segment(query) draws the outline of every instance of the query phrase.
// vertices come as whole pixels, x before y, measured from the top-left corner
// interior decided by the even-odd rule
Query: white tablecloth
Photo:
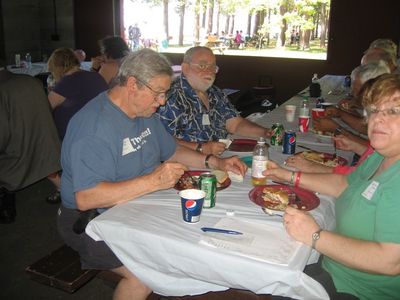
[[[299,299],[329,299],[322,286],[302,272],[306,264],[317,262],[318,253],[288,237],[283,227],[281,217],[265,215],[261,208],[249,200],[248,193],[252,188],[248,174],[243,183],[232,183],[230,187],[217,193],[216,207],[209,209],[204,209],[198,224],[183,223],[179,197],[174,189],[156,192],[110,209],[89,223],[85,231],[96,240],[104,240],[127,268],[157,293],[165,295],[191,295],[234,288],[248,290],[258,293],[281,295]],[[275,227],[287,241],[289,248],[296,249],[291,255],[287,265],[277,264],[275,258],[279,251],[267,252],[262,259],[242,256],[226,249],[214,248],[201,243],[207,236],[199,229],[204,226],[211,227],[227,217],[227,212],[233,212],[239,228],[242,222],[249,222],[259,229]],[[311,212],[322,228],[330,230],[335,227],[334,206],[334,198],[319,194],[321,204]],[[297,128],[297,122],[290,124],[283,120],[283,106],[256,121],[267,126],[279,121],[287,128]],[[315,136],[304,136],[304,140],[317,149],[332,151],[332,146],[314,143]],[[256,237],[263,242],[273,245],[279,242],[273,235],[266,234]],[[270,148],[271,159],[283,161],[285,157],[278,148]],[[289,102],[295,103],[302,98],[293,97]],[[298,136],[298,141],[303,140],[303,136]]]
[[[46,72],[48,71],[47,67],[47,63],[41,62],[35,62],[37,63],[32,63],[32,65],[30,68],[24,67],[20,67],[18,68],[14,66],[16,65],[8,66],[7,65],[7,69],[11,72],[18,74],[27,74],[33,76],[37,75],[37,74]]]

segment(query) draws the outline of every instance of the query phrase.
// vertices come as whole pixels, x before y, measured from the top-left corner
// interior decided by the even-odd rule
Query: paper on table
[[[290,238],[283,228],[273,226],[267,224],[253,223],[232,218],[223,218],[213,227],[239,231],[244,235],[235,235],[216,233],[204,233],[202,238],[199,243],[233,253],[238,255],[243,256],[273,264],[288,266],[299,249],[302,244]]]

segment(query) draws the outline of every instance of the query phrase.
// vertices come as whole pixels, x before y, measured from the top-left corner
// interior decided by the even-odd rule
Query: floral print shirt
[[[226,121],[231,118],[238,117],[240,114],[234,107],[221,89],[213,85],[207,91],[209,102],[209,111],[202,102],[182,73],[172,84],[167,96],[167,103],[159,108],[158,113],[162,122],[168,131],[173,135],[178,138],[186,141],[199,142],[216,141],[222,138],[226,138],[228,134],[226,127]]]

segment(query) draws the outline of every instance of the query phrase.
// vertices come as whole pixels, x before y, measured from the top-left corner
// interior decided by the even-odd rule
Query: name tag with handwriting
[[[210,121],[209,116],[208,114],[203,114],[202,117],[202,125],[210,125]]]

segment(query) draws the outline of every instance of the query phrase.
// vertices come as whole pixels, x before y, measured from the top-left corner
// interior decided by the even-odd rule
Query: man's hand
[[[173,187],[179,179],[188,168],[184,165],[180,163],[172,162],[164,162],[159,166],[151,173],[152,179],[157,188],[157,190],[166,189]]]
[[[221,155],[226,149],[226,147],[225,143],[214,141],[209,141],[211,142],[204,143],[202,146],[202,153],[206,154]]]
[[[328,118],[318,118],[313,120],[313,125],[315,130],[319,131],[328,132],[335,132],[335,131],[339,126],[337,123],[332,120]]]
[[[218,161],[215,169],[219,169],[225,171],[231,171],[234,173],[244,176],[247,170],[247,168],[246,164],[241,161],[239,157],[235,156],[230,157],[222,159],[217,157]]]

